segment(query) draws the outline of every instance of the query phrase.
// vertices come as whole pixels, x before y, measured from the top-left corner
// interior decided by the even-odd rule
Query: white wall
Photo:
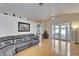
[[[5,36],[13,35],[26,34],[32,33],[36,34],[37,30],[37,24],[39,24],[26,19],[21,19],[17,17],[10,16],[8,15],[0,14],[0,37]],[[30,32],[18,32],[18,22],[30,23]]]

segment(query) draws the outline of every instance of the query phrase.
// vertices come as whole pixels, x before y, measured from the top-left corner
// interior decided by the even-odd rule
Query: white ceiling
[[[39,6],[39,4],[35,3],[7,3],[3,4],[0,4],[0,11],[3,12],[7,12],[11,14],[16,13],[14,14],[18,15],[16,14],[21,15],[27,18],[36,19],[44,19],[50,17],[53,13],[54,15],[53,10],[53,6],[55,5],[51,4],[44,4],[43,6]]]
[[[16,15],[23,16],[30,19],[35,19],[35,20],[39,19],[37,20],[42,19],[47,19],[49,17],[53,16],[57,14],[66,13],[79,13],[79,4],[77,3],[71,3],[73,4],[69,3],[70,4],[66,3],[45,3],[41,6],[40,7],[38,3],[0,3],[0,12],[2,12],[2,13],[6,12],[10,14],[11,14],[15,13]]]
[[[79,13],[79,3],[56,3],[55,6],[55,14],[68,13]]]

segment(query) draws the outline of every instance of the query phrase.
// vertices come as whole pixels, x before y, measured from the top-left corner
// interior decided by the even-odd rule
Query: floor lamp
[[[79,27],[78,25],[77,25],[73,26],[73,27],[75,31],[75,44],[79,44],[77,41],[77,31]]]

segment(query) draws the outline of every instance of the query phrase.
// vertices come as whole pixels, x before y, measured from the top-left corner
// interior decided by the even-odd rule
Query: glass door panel
[[[54,35],[56,36],[53,37],[58,38],[59,38],[59,26],[55,26],[55,31]]]
[[[67,28],[67,38],[70,42],[70,25],[68,23]]]
[[[66,25],[62,25],[61,28],[61,32],[60,36],[62,37],[59,38],[64,39],[66,38]]]

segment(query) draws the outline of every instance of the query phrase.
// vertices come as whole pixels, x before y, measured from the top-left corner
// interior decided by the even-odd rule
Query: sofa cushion
[[[31,40],[31,37],[25,37],[25,41],[27,42],[27,41]]]
[[[13,44],[13,40],[8,40],[4,41],[4,46],[10,45]]]
[[[35,34],[30,34],[27,36],[31,37],[35,36]]]
[[[8,45],[10,46],[6,46],[5,49],[6,49],[5,52],[5,56],[11,56],[15,54],[15,45]]]
[[[1,48],[3,49],[0,49],[0,56],[4,56],[5,54],[5,48]]]
[[[25,41],[33,40],[31,39],[34,38],[36,36],[33,34],[27,34],[29,35],[25,35]]]
[[[28,43],[24,42],[20,43],[16,43],[15,45],[17,49],[18,48],[23,47],[28,45]]]
[[[0,42],[8,40],[13,40],[13,36],[5,36],[7,37],[2,37],[0,38]]]
[[[2,43],[0,43],[4,46],[5,46],[9,45],[13,43],[13,36],[4,36],[6,37],[1,37],[0,40],[0,42],[4,42]],[[0,44],[0,46],[1,46],[1,45]]]
[[[14,40],[16,44],[17,43],[20,43],[25,42],[25,39],[23,38],[19,38]]]

